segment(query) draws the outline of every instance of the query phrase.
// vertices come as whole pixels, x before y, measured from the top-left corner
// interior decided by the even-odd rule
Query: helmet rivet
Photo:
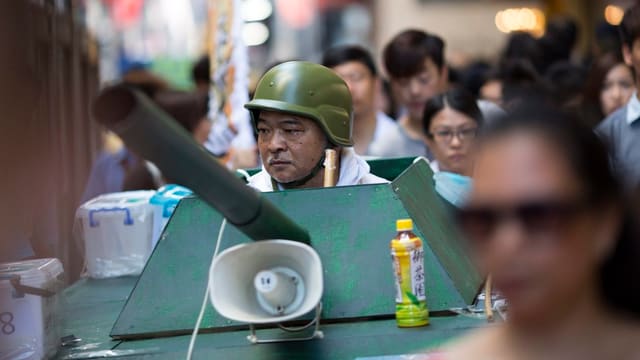
[[[274,80],[273,82],[272,80],[269,84],[270,87],[273,87],[275,84]]]
[[[313,90],[309,90],[308,93],[311,97],[312,96],[314,95],[314,91]]]

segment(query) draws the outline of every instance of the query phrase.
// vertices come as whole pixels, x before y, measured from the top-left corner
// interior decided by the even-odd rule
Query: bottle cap
[[[397,231],[409,231],[413,230],[413,223],[411,219],[398,219],[396,222],[396,227]]]

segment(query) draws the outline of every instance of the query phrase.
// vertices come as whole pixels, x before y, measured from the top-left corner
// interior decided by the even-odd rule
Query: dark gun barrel
[[[295,223],[271,203],[241,181],[217,161],[214,156],[203,147],[195,142],[190,134],[142,93],[125,85],[116,85],[105,89],[100,93],[93,106],[93,114],[99,122],[120,136],[128,148],[158,166],[164,175],[191,189],[241,231],[254,240],[275,239],[286,239],[309,243],[310,239],[308,232]]]

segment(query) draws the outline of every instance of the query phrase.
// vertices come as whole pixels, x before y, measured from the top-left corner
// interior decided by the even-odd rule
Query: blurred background
[[[0,105],[3,109],[1,163],[7,173],[1,180],[6,193],[0,216],[0,241],[5,244],[25,244],[24,256],[61,258],[69,274],[78,274],[81,267],[81,252],[72,235],[75,210],[79,204],[93,163],[101,151],[115,151],[120,145],[117,139],[105,133],[91,117],[90,104],[101,87],[120,78],[126,73],[141,68],[149,70],[177,89],[193,90],[192,67],[197,60],[220,49],[213,48],[212,21],[232,14],[216,12],[223,0],[23,0],[2,2],[0,12],[0,43],[2,47]],[[577,26],[575,46],[568,50],[573,63],[586,63],[608,43],[598,38],[604,29],[618,24],[630,0],[544,0],[537,1],[467,0],[239,0],[240,6],[232,9],[241,15],[241,37],[246,46],[250,90],[265,69],[275,62],[290,59],[319,61],[323,51],[335,44],[358,43],[372,51],[381,71],[380,54],[385,44],[400,30],[418,28],[441,35],[446,42],[446,59],[453,72],[481,62],[489,66],[500,58],[511,32],[525,31],[537,38],[543,37],[548,24],[556,18],[571,19]]]
[[[392,1],[356,0],[242,0],[243,40],[249,46],[251,72],[254,79],[259,76],[267,65],[285,59],[302,59],[318,61],[324,49],[336,44],[355,43],[364,45],[379,57],[381,49],[399,31],[413,27],[436,33],[443,37],[447,44],[447,58],[454,66],[463,66],[476,59],[496,61],[510,32],[527,31],[538,37],[543,36],[547,20],[562,16],[573,18],[580,30],[574,56],[585,57],[593,45],[593,34],[600,23],[604,21],[616,26],[622,18],[623,11],[633,0],[604,1],[586,0],[509,1],[499,0],[396,0]],[[173,85],[184,88],[191,87],[190,68],[195,59],[209,51],[209,6],[216,1],[202,0],[85,0],[81,1],[55,1],[83,24],[100,55],[95,58],[99,61],[101,83],[115,79],[131,67],[144,65],[171,81]]]

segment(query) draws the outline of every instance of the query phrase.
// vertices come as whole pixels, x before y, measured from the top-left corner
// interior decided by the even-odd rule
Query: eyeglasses
[[[442,130],[434,132],[429,133],[428,135],[433,138],[437,141],[443,143],[449,143],[453,140],[454,136],[458,138],[462,142],[474,139],[476,137],[478,129],[476,128],[467,128],[469,129],[451,130]]]
[[[518,222],[526,233],[533,236],[544,234],[551,234],[556,233],[563,229],[575,216],[588,207],[588,203],[584,200],[567,201],[547,200],[537,200],[523,203],[510,207],[470,206],[466,208],[457,210],[456,216],[458,223],[473,245],[482,245],[487,243],[500,225],[509,220]]]

